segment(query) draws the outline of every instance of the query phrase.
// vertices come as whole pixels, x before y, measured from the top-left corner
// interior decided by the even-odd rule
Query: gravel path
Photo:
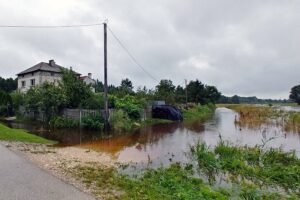
[[[39,168],[23,158],[8,149],[0,142],[0,199],[11,200],[78,200],[93,200],[94,198],[80,191],[74,187],[56,178],[47,172]]]

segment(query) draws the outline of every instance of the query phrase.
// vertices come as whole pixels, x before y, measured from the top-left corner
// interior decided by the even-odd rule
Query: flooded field
[[[255,145],[262,145],[266,142],[265,147],[279,147],[286,151],[295,150],[297,155],[300,156],[300,133],[284,132],[281,126],[270,125],[263,125],[256,128],[241,128],[234,123],[237,113],[229,109],[223,108],[217,108],[212,118],[203,123],[198,121],[190,123],[177,123],[148,126],[134,131],[134,132],[123,135],[115,135],[113,134],[109,136],[95,132],[79,131],[81,130],[55,131],[53,132],[45,130],[36,125],[28,125],[13,123],[9,126],[27,129],[27,130],[50,139],[58,140],[61,146],[71,145],[107,153],[114,159],[119,162],[130,162],[148,165],[155,167],[162,165],[167,165],[172,162],[185,162],[187,159],[186,153],[189,152],[190,146],[199,141],[203,141],[208,145],[213,146],[217,144],[221,136],[223,140],[228,141],[233,144],[254,146]],[[286,109],[293,109],[291,108],[283,108]]]

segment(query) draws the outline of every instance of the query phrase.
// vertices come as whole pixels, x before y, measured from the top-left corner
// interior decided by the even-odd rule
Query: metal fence
[[[72,109],[67,108],[63,109],[60,115],[61,116],[65,118],[81,121],[82,117],[89,115],[95,116],[98,115],[104,116],[104,110],[84,109]],[[44,117],[43,112],[39,111],[41,112],[26,111],[24,107],[20,107],[19,112],[23,115],[30,118],[35,119],[42,121]],[[152,116],[152,111],[151,107],[149,107],[145,109],[141,109],[140,112],[141,120],[145,120],[151,118]],[[109,111],[110,115],[114,115],[112,114],[117,110],[113,109],[109,109]]]

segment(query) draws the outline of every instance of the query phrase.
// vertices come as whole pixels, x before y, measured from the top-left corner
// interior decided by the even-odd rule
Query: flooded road
[[[255,145],[261,145],[268,140],[265,147],[280,147],[285,151],[296,150],[297,155],[300,156],[300,134],[291,132],[287,133],[282,130],[281,126],[268,125],[264,125],[254,128],[241,128],[235,125],[234,121],[238,114],[230,109],[222,108],[217,108],[212,118],[203,123],[198,121],[190,123],[177,123],[148,126],[135,131],[132,133],[124,135],[115,135],[108,137],[95,132],[89,132],[76,130],[60,131],[51,132],[31,127],[21,127],[48,138],[58,140],[64,145],[74,145],[80,147],[107,153],[114,159],[119,162],[132,162],[146,165],[150,164],[155,167],[162,165],[167,165],[171,162],[184,162],[188,159],[186,155],[192,145],[199,141],[204,142],[213,147],[220,141],[220,135],[224,141],[228,141],[233,144],[254,146]],[[11,124],[15,128],[18,124]]]
[[[85,148],[89,148],[111,154],[116,161],[125,162],[142,162],[147,163],[150,161],[152,166],[164,165],[173,162],[185,162],[187,158],[186,153],[189,152],[190,146],[199,141],[204,142],[213,147],[220,141],[220,135],[224,141],[228,141],[233,144],[254,146],[255,145],[261,145],[268,140],[265,147],[281,147],[284,151],[296,150],[297,155],[300,156],[300,134],[296,133],[286,133],[279,127],[268,125],[264,125],[258,128],[253,129],[245,128],[241,128],[235,125],[234,120],[237,114],[233,111],[225,108],[218,108],[212,118],[204,123],[200,122],[195,122],[187,124],[179,123],[156,125],[144,128],[137,131],[130,135],[116,136],[110,139],[102,140],[97,140],[90,142],[83,143],[78,146]]]

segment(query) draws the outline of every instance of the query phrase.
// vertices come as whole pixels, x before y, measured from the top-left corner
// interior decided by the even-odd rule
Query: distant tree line
[[[226,104],[243,104],[241,103],[248,104],[264,104],[281,103],[288,103],[292,101],[285,99],[260,99],[255,96],[249,97],[243,97],[236,95],[229,97],[222,95],[221,96],[217,103]]]
[[[13,105],[12,97],[10,94],[11,92],[16,90],[17,88],[17,79],[7,78],[9,79],[7,79],[0,77],[0,116],[5,115],[11,115],[13,114],[12,109]]]
[[[1,77],[0,78],[0,90],[5,91],[3,92],[9,93],[17,89],[17,79],[15,79],[9,78],[5,79]]]
[[[186,102],[186,90],[187,88],[187,101],[193,103],[201,104],[216,103],[221,96],[221,94],[216,87],[204,84],[198,80],[193,80],[188,83],[186,88],[183,87],[179,85],[175,86],[171,80],[164,79],[159,82],[159,84],[155,86],[155,89],[148,89],[144,86],[137,87],[135,92],[132,81],[127,78],[122,80],[119,86],[109,85],[108,90],[110,95],[114,95],[118,97],[121,97],[125,95],[132,95],[138,98],[143,98],[149,100],[164,100],[168,104],[180,104]],[[97,80],[96,88],[96,92],[104,92],[103,82]]]

